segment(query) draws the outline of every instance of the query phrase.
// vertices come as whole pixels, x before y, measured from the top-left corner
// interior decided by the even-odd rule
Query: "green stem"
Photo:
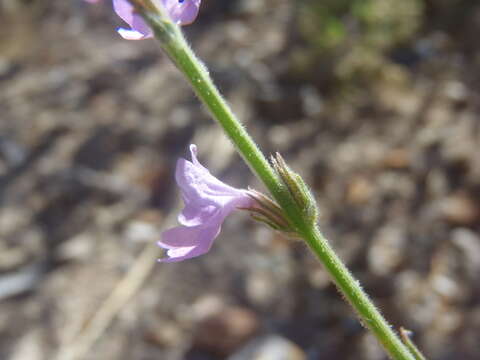
[[[412,332],[402,327],[400,329],[400,335],[403,342],[409,350],[413,355],[415,359],[416,360],[427,360],[412,340],[411,338]]]
[[[373,333],[392,359],[399,360],[414,360],[414,358],[392,329],[368,296],[363,290],[359,282],[355,279],[329,244],[328,240],[323,236],[317,227],[315,227],[302,234],[303,238],[325,267],[333,279],[335,284],[339,290],[345,297],[356,311],[363,325],[369,329]]]
[[[187,43],[179,27],[162,18],[147,12],[143,15],[155,31],[155,35],[172,61],[185,76],[202,102],[209,110],[214,118],[223,129],[247,164],[256,175],[265,185],[284,210],[290,215],[292,222],[298,226],[302,223],[302,216],[296,211],[297,207],[291,200],[285,187],[276,174],[261,151],[234,114],[213,82],[206,68],[193,52]]]
[[[143,15],[155,32],[157,38],[166,52],[174,63],[186,77],[198,96],[224,130],[246,162],[256,175],[260,178],[287,215],[292,223],[325,267],[339,290],[356,310],[363,324],[372,331],[393,360],[415,360],[411,354],[385,320],[339,258],[322,235],[316,226],[306,223],[296,204],[277,175],[255,143],[235,116],[228,105],[219,92],[201,61],[197,58],[186,42],[180,29],[163,16],[140,10]],[[131,1],[137,4],[136,0]]]

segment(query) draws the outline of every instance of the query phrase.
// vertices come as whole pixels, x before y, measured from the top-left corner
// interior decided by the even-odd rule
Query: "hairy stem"
[[[205,66],[196,56],[188,45],[179,27],[171,23],[166,22],[164,17],[159,17],[147,12],[143,15],[152,27],[163,48],[177,67],[185,76],[197,95],[208,109],[214,118],[223,129],[249,167],[264,184],[286,212],[290,214],[294,224],[301,223],[301,217],[296,211],[296,205],[290,201],[287,190],[274,171],[261,151],[235,115],[214,84]]]
[[[392,359],[413,360],[415,359],[399,338],[362,288],[358,280],[355,279],[329,244],[327,240],[321,233],[317,226],[301,234],[303,238],[322,263],[330,275],[338,289],[344,296],[355,310],[360,318],[361,323],[373,333]]]
[[[306,222],[299,210],[297,205],[282,182],[239,120],[235,116],[230,108],[214,84],[205,66],[195,55],[186,42],[179,27],[169,21],[160,8],[156,15],[140,7],[138,9],[155,32],[156,37],[173,62],[184,75],[203,103],[210,111],[215,119],[223,129],[245,161],[253,171],[262,181],[285,212],[292,223],[324,266],[339,290],[356,311],[364,325],[373,332],[392,359],[397,360],[415,360],[412,355],[386,321],[337,255],[315,225]],[[140,0],[131,0],[135,5]]]

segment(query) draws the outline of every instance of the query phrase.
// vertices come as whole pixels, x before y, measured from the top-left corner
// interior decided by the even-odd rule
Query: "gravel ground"
[[[177,72],[153,41],[126,42],[113,31],[117,21],[106,3],[93,6],[79,1],[46,2],[0,0],[0,112],[0,358],[9,360],[78,359],[252,359],[260,348],[272,359],[386,359],[372,337],[366,333],[328,279],[321,266],[302,243],[286,239],[239,213],[229,218],[209,255],[177,264],[156,264],[159,250],[153,245],[161,230],[175,223],[179,195],[172,176],[177,157],[187,156],[188,143],[197,143],[202,161],[220,178],[233,186],[261,188]],[[200,19],[185,32],[241,119],[266,153],[280,151],[295,170],[303,174],[318,198],[321,229],[392,324],[414,330],[414,340],[432,360],[480,359],[480,119],[480,51],[478,44],[480,5],[473,1],[424,1],[422,24],[408,42],[382,53],[382,61],[365,80],[336,81],[331,65],[345,58],[345,50],[298,73],[293,65],[300,46],[308,50],[298,31],[300,2],[281,0],[204,1]]]

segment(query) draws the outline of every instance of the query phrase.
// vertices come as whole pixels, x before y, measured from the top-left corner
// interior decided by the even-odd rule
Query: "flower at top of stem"
[[[137,13],[132,3],[128,0],[113,0],[113,7],[116,14],[129,25],[130,29],[120,28],[117,31],[122,37],[128,40],[139,40],[153,37],[153,32],[144,20],[141,15]],[[151,0],[155,3],[156,2],[163,6],[172,21],[179,25],[187,25],[192,23],[196,18],[198,14],[201,0]],[[84,0],[91,3],[99,2],[101,0]]]
[[[233,211],[238,208],[248,208],[254,205],[254,201],[249,195],[247,190],[234,188],[222,182],[213,176],[197,159],[197,148],[193,143],[190,147],[192,161],[179,159],[177,163],[175,177],[177,183],[180,188],[185,207],[179,215],[178,220],[181,225],[163,232],[158,245],[167,250],[167,258],[159,260],[166,262],[175,262],[198,256],[208,252],[219,233],[224,219]]]

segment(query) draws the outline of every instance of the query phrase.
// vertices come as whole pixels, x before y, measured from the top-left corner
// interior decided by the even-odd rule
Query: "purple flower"
[[[180,158],[177,163],[175,178],[180,188],[185,205],[183,210],[177,218],[181,226],[170,229],[162,233],[162,238],[158,245],[167,250],[167,258],[159,260],[166,262],[176,262],[201,255],[209,251],[214,240],[219,234],[224,219],[234,210],[239,207],[246,208],[253,206],[254,202],[246,190],[237,189],[229,186],[211,175],[209,171],[197,161],[197,147],[193,143],[190,147],[192,162]]]
[[[113,6],[114,10],[119,17],[129,25],[131,29],[119,28],[118,27],[117,31],[124,39],[131,40],[138,40],[145,39],[153,37],[153,32],[145,22],[141,16],[135,12],[133,5],[127,0],[113,0]]]
[[[120,28],[117,31],[122,37],[128,40],[140,40],[154,37],[152,31],[140,15],[136,13],[134,8],[128,0],[113,0],[113,8],[117,15],[130,26],[130,29]],[[196,18],[198,14],[201,0],[156,0],[160,1],[172,20],[179,25],[187,25],[192,23]],[[95,3],[101,0],[84,0],[91,3]]]
[[[172,20],[179,25],[186,25],[190,24],[194,22],[198,14],[201,0],[161,0],[163,6],[164,6]]]

